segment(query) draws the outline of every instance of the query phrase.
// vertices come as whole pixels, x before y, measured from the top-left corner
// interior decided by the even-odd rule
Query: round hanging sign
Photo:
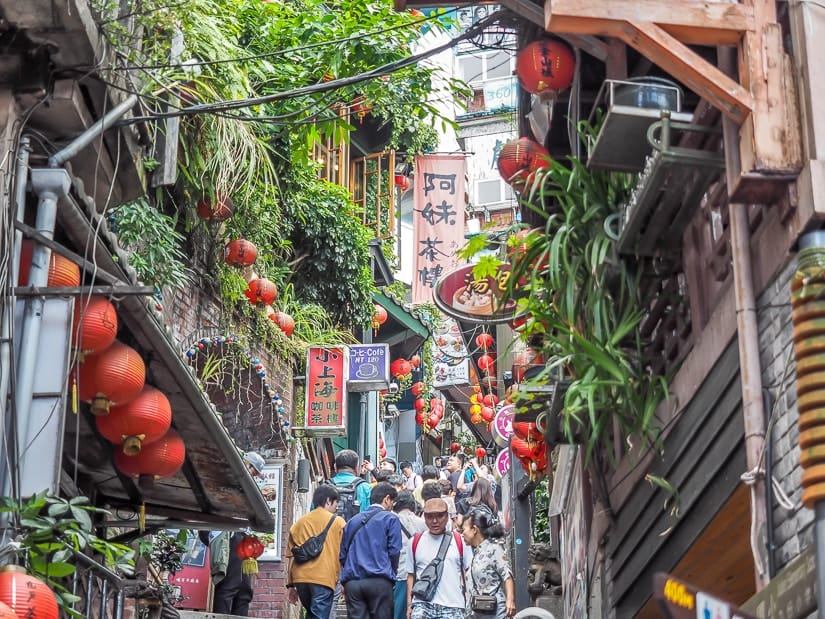
[[[502,478],[508,474],[510,470],[511,463],[509,450],[502,450],[497,457],[495,461],[494,468],[496,474],[499,478]]]
[[[506,448],[513,433],[513,429],[512,425],[515,412],[515,408],[512,404],[500,408],[493,418],[492,427],[492,433],[494,442],[501,448]]]

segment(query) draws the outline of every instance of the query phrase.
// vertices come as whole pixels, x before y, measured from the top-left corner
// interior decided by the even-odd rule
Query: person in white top
[[[405,478],[405,489],[412,491],[423,484],[422,477],[414,472],[413,465],[408,461],[402,461],[400,465],[401,472]]]
[[[457,533],[447,531],[448,517],[448,505],[442,498],[433,498],[425,501],[423,517],[428,531],[414,537],[408,549],[405,563],[408,571],[407,584],[407,619],[464,619],[466,606],[465,599],[466,580],[465,575],[471,564],[472,552]],[[432,568],[427,568],[439,555],[443,554],[443,561],[436,573],[426,577]],[[428,581],[434,583],[433,589],[424,593]]]

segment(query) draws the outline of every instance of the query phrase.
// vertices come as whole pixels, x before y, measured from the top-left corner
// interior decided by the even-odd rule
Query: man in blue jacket
[[[348,619],[393,619],[393,592],[402,544],[400,520],[392,510],[397,494],[396,488],[386,482],[379,482],[371,489],[369,509],[356,515],[346,525],[341,545],[340,558],[342,568],[341,579],[346,597]]]

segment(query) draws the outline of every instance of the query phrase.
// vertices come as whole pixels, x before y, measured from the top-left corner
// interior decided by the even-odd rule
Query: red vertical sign
[[[464,243],[465,205],[465,175],[466,163],[464,154],[443,154],[439,155],[417,155],[415,160],[413,227],[414,231],[415,267],[412,290],[412,303],[433,303],[433,289],[437,280],[445,273],[455,268],[459,263],[455,253]]]
[[[345,347],[330,348],[322,347],[310,347],[307,352],[305,423],[304,427],[309,435],[342,435],[346,433],[346,416],[347,396],[345,380],[348,369],[348,352]]]

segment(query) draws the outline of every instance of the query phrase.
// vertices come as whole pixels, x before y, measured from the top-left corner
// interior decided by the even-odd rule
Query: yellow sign
[[[667,579],[664,586],[664,596],[666,600],[677,606],[690,610],[694,609],[694,597],[687,589],[684,585],[671,579]]]

